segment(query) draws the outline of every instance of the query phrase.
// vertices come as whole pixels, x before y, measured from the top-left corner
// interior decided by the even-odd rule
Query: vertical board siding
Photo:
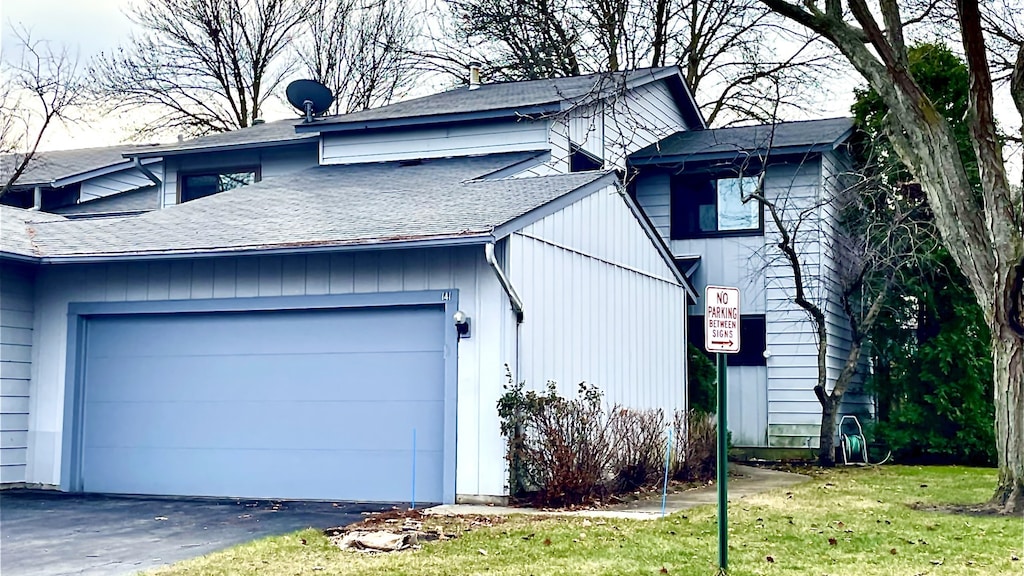
[[[90,179],[81,183],[79,202],[83,202],[149,186],[154,183],[141,171],[133,167],[124,170]],[[160,167],[149,165],[148,169],[158,172]]]
[[[509,276],[525,302],[526,318],[520,329],[522,366],[517,378],[537,390],[550,380],[557,382],[561,393],[574,397],[577,383],[585,381],[601,389],[607,404],[643,408],[663,408],[668,414],[685,407],[686,295],[617,191],[612,187],[594,193],[528,227],[510,237]]]
[[[4,416],[3,425],[24,433],[30,423],[35,437],[29,455],[26,481],[50,485],[60,484],[68,304],[74,302],[225,298],[290,295],[348,294],[384,291],[459,289],[459,307],[474,320],[472,337],[461,341],[458,348],[459,364],[456,494],[505,495],[504,447],[495,410],[504,382],[504,364],[512,362],[508,346],[511,311],[492,272],[486,264],[482,247],[469,248],[375,252],[303,256],[200,259],[189,261],[52,266],[40,270],[36,286],[35,397],[31,415]],[[4,391],[16,397],[27,393],[28,371],[20,369],[24,382],[4,379]],[[23,346],[33,343],[31,327],[12,333]],[[16,302],[4,293],[3,303]],[[161,342],[149,342],[142,346],[160,346]],[[19,460],[26,459],[23,446]],[[31,311],[32,297],[26,298]]]
[[[547,123],[542,121],[509,120],[500,122],[468,123],[441,127],[413,128],[391,131],[361,132],[323,135],[321,165],[332,165],[485,154],[505,152],[547,150]]]
[[[772,354],[768,361],[768,445],[782,447],[816,447],[820,417],[820,406],[813,392],[817,379],[817,352],[815,331],[806,313],[794,304],[793,269],[775,246],[779,239],[779,232],[771,220],[765,220],[766,257],[765,284],[766,344]],[[793,231],[802,212],[808,211],[794,238],[805,286],[811,300],[823,306],[821,263],[821,237],[823,225],[820,205],[822,196],[820,161],[806,158],[803,162],[769,167],[765,179],[765,194],[776,201],[787,229]]]
[[[30,398],[32,363],[32,349],[34,318],[34,269],[5,261],[0,261],[0,484],[25,482],[29,435],[28,420],[30,412]]]

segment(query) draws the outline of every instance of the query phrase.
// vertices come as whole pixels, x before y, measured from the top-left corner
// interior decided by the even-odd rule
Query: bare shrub
[[[608,491],[608,477],[615,441],[610,424],[610,419],[601,406],[601,393],[594,387],[581,382],[578,397],[568,400],[557,395],[554,383],[549,383],[547,400],[539,411],[528,420],[527,438],[525,458],[530,461],[535,483],[539,489],[535,496],[537,503],[547,506],[571,506],[603,497]]]
[[[678,439],[677,446],[673,451],[674,456],[671,472],[673,480],[692,482],[706,482],[715,478],[717,469],[717,427],[715,415],[691,410],[686,412],[677,411],[674,417],[674,436]]]
[[[610,424],[618,449],[614,455],[612,463],[614,474],[612,489],[617,493],[633,491],[657,483],[664,473],[665,441],[666,423],[663,410],[640,410],[621,408],[613,410]]]
[[[619,451],[609,416],[602,407],[602,394],[596,387],[581,382],[576,398],[570,399],[559,396],[555,382],[549,382],[545,393],[524,389],[524,383],[514,384],[511,379],[498,405],[502,432],[508,440],[508,458],[510,466],[510,486],[513,496],[528,497],[537,505],[560,507],[580,504],[601,498],[609,492],[612,458]]]

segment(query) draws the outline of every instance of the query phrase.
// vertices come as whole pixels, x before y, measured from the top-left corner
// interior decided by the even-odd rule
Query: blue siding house
[[[771,233],[748,207],[705,202],[711,167],[736,166],[738,150],[757,150],[749,131],[708,130],[676,67],[548,80],[477,85],[348,115],[280,121],[166,145],[62,153],[81,162],[20,180],[0,218],[0,484],[107,493],[438,502],[501,500],[507,493],[504,448],[495,407],[508,371],[535,387],[554,379],[570,395],[581,380],[601,387],[608,402],[638,408],[686,408],[686,342],[701,335],[688,318],[700,310],[699,290],[705,283],[736,284],[744,290],[744,355],[733,367],[731,420],[737,444],[800,447],[817,438],[817,408],[807,377],[813,350],[805,321],[786,303],[785,274],[753,257],[771,244]],[[771,153],[761,169],[738,175],[810,197],[825,194],[834,172],[844,167],[848,120],[803,124],[792,137],[792,154]],[[709,155],[709,143],[733,139],[724,157]],[[826,271],[829,254],[820,242],[813,247]],[[841,356],[844,335],[838,322],[833,343]]]

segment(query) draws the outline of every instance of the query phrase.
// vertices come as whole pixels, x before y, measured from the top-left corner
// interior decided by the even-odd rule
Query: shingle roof
[[[678,73],[676,66],[640,69],[626,72],[594,74],[584,76],[528,81],[481,84],[478,89],[470,90],[465,86],[439,93],[372,109],[341,115],[319,118],[314,124],[305,124],[301,118],[282,120],[170,144],[134,149],[127,152],[128,156],[151,157],[194,151],[258,146],[316,140],[318,131],[371,124],[385,121],[498,111],[508,111],[511,116],[515,111],[545,105],[557,105],[562,102],[607,95],[628,85],[665,78]]]
[[[802,121],[773,124],[679,132],[636,152],[629,157],[633,164],[646,164],[660,162],[730,159],[740,154],[775,153],[779,154],[821,151],[831,148],[848,138],[853,129],[853,118],[834,118],[821,120]]]
[[[159,188],[155,186],[149,186],[79,203],[50,210],[53,213],[71,216],[92,216],[151,211],[159,208]]]
[[[233,148],[255,145],[300,142],[304,140],[315,141],[317,136],[313,134],[295,132],[295,126],[303,123],[302,119],[287,119],[255,125],[227,132],[212,134],[176,143],[130,149],[125,152],[128,156],[151,157],[162,156],[169,152],[181,152],[212,149]]]
[[[342,124],[359,123],[425,116],[435,116],[523,108],[607,95],[627,84],[660,78],[677,71],[677,67],[662,67],[641,69],[625,72],[593,74],[575,77],[496,83],[484,83],[472,91],[465,86],[436,94],[396,103],[378,108],[323,119],[315,124],[321,127]]]
[[[36,222],[49,222],[65,220],[62,216],[23,209],[0,204],[0,253],[5,253],[31,257],[39,256],[33,241],[37,231]]]
[[[39,224],[33,240],[36,252],[47,257],[131,255],[237,251],[242,250],[404,242],[490,234],[497,227],[604,176],[598,172],[530,178],[472,180],[525,159],[529,154],[518,153],[429,161],[410,166],[393,163],[317,167],[278,177],[268,177],[259,183],[134,217],[96,220],[68,220]]]
[[[26,170],[16,182],[20,186],[47,184],[58,179],[79,174],[93,170],[127,162],[123,155],[126,150],[139,147],[121,145],[119,146],[37,152],[29,163]],[[0,157],[0,181],[6,182],[15,169],[15,164],[20,159],[17,155],[8,154]]]

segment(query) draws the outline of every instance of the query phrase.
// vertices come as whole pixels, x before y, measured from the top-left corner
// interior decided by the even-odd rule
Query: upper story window
[[[182,203],[244,186],[259,181],[259,169],[255,168],[248,168],[220,170],[181,175],[180,182],[179,202]]]
[[[673,239],[682,239],[721,236],[758,234],[763,230],[762,210],[759,202],[749,196],[760,189],[762,179],[758,176],[749,176],[722,178],[704,176],[679,176],[673,180],[671,207],[672,226],[671,235]]]

